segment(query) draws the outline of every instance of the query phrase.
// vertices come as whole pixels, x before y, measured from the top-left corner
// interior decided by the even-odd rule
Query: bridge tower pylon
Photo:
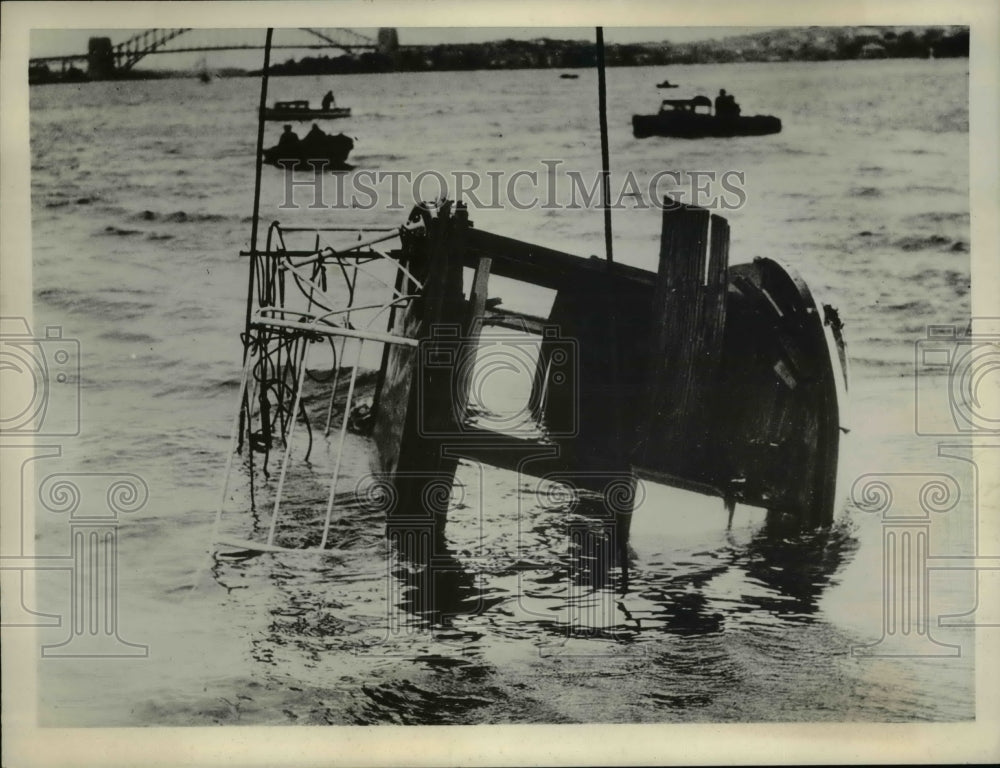
[[[116,67],[111,40],[109,37],[91,37],[88,42],[87,71],[89,80],[100,80],[109,79],[114,76]]]

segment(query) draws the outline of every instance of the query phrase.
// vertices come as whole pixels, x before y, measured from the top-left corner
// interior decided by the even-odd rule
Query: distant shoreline
[[[785,28],[713,40],[676,44],[667,42],[607,45],[605,55],[607,67],[626,67],[726,63],[778,63],[782,62],[949,58],[967,58],[969,54],[969,28],[957,27],[801,27]],[[309,56],[271,65],[270,74],[276,76],[340,75],[403,72],[477,71],[532,69],[574,70],[596,68],[596,44],[589,41],[540,38],[533,40],[506,40],[482,43],[406,46],[392,52],[366,52],[359,55]],[[29,69],[29,84],[88,81],[87,73],[74,67],[65,72],[53,72],[45,68]],[[180,78],[197,76],[189,70],[149,70],[131,70],[115,80]],[[213,73],[219,77],[260,76],[261,71],[222,67]]]
[[[549,70],[556,72],[564,70],[569,71],[595,69],[595,67],[578,66],[580,67],[514,67],[473,70],[454,69],[416,70],[333,72],[318,71],[314,72],[300,72],[292,74],[271,71],[271,76],[289,77],[302,76],[320,76],[330,74],[346,75],[361,74],[428,73],[443,72],[512,71],[520,70],[529,71]],[[118,82],[175,79],[198,79],[198,75],[176,70],[135,70],[129,76],[102,82]],[[887,59],[850,59],[818,61],[794,60],[774,62],[698,62],[698,64],[747,64],[751,65],[781,63],[841,63],[845,61],[886,61]],[[262,70],[231,70],[225,73],[216,73],[213,79],[222,79],[251,77],[260,78]],[[54,79],[29,83],[32,85],[55,84],[67,84],[103,81],[90,81],[85,76],[77,78]],[[893,60],[921,60],[917,57],[900,57]],[[631,68],[662,65],[626,65]],[[968,57],[942,57],[942,59],[966,58]]]

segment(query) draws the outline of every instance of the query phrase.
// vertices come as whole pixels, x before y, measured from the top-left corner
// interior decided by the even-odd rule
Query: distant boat
[[[264,119],[275,121],[303,121],[308,120],[345,118],[351,116],[351,109],[334,107],[329,109],[311,108],[308,100],[297,100],[293,101],[275,102],[274,107],[265,109]]]
[[[197,77],[202,83],[207,84],[211,82],[212,78],[212,73],[209,71],[206,58],[202,57],[198,64],[198,68]]]
[[[711,113],[712,102],[702,94],[691,99],[664,100],[658,113],[654,115],[634,115],[632,121],[634,138],[642,138],[653,136],[661,136],[693,139],[711,137],[757,136],[781,132],[781,122],[779,118],[768,115],[742,116],[719,116]],[[708,112],[699,112],[698,108],[707,108]]]
[[[656,88],[676,88],[680,85],[670,83],[669,80],[665,80],[662,82],[657,84]]]
[[[563,79],[576,79],[580,76],[578,74],[564,73],[559,76]]]

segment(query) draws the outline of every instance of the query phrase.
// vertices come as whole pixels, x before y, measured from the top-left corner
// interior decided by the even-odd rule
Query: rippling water
[[[268,555],[206,559],[238,384],[246,262],[236,254],[249,243],[258,80],[237,78],[204,85],[192,80],[46,86],[31,89],[32,228],[36,327],[56,323],[81,344],[83,429],[47,471],[133,472],[148,482],[151,499],[120,531],[121,636],[150,646],[150,659],[115,662],[44,660],[40,668],[40,720],[50,725],[592,722],[970,719],[975,711],[971,630],[935,628],[937,639],[962,645],[958,658],[852,658],[851,646],[875,642],[881,634],[881,529],[878,518],[847,503],[831,531],[791,537],[767,528],[762,511],[739,507],[730,530],[720,501],[648,485],[632,522],[627,569],[599,507],[557,504],[508,472],[462,463],[448,524],[430,561],[418,551],[386,548],[384,513],[363,500],[343,503],[335,522],[336,557]],[[658,170],[743,171],[747,205],[730,212],[733,262],[778,255],[793,264],[847,322],[854,396],[845,471],[951,472],[967,487],[964,463],[938,459],[934,441],[913,435],[914,346],[928,324],[969,322],[968,61],[950,60],[671,67],[670,77],[696,92],[733,91],[747,114],[778,114],[785,125],[779,136],[690,142],[631,138],[630,114],[655,109],[659,69],[614,69],[608,72],[611,158],[618,187],[630,170],[645,181]],[[359,170],[539,170],[541,159],[563,159],[565,168],[591,174],[599,165],[595,73],[567,83],[551,71],[377,75],[272,80],[271,99],[317,97],[330,86],[354,114],[337,127],[358,139],[351,160]],[[602,215],[597,210],[472,211],[476,226],[582,255],[603,252]],[[261,219],[308,225],[399,224],[406,211],[281,211],[282,178],[265,167]],[[660,223],[656,210],[615,212],[616,258],[648,268],[655,264]],[[965,500],[933,529],[935,552],[964,553],[971,547],[970,508]],[[932,616],[973,607],[969,580],[933,577]],[[323,498],[329,450],[320,436],[313,460],[292,484],[297,499]],[[39,551],[65,548],[65,521],[39,516]],[[54,576],[40,581],[46,599],[66,602],[66,585]],[[370,458],[358,440],[348,475],[361,478]],[[229,516],[226,524],[244,536],[255,520]],[[44,641],[59,642],[61,630],[44,630]]]

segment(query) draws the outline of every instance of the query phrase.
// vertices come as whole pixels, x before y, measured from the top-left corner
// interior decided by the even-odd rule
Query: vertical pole
[[[251,253],[246,312],[245,329],[244,362],[247,354],[253,299],[253,292],[258,234],[258,224],[260,204],[262,168],[262,157],[264,133],[264,115],[266,107],[269,75],[269,63],[270,59],[273,28],[268,28],[266,32],[264,61],[262,77],[258,116],[258,129],[256,149],[255,182],[252,225],[251,230]]]
[[[599,118],[601,145],[602,175],[602,207],[604,211],[604,220],[606,260],[610,289],[613,264],[613,242],[610,200],[610,167],[608,133],[604,42],[603,27],[596,27],[598,78]],[[611,454],[616,464],[615,471],[620,470],[623,464],[622,437],[622,417],[618,370],[617,335],[615,297],[611,289],[605,292],[608,323],[607,343],[606,352],[611,358],[611,383],[613,391],[614,430]]]
[[[602,171],[602,204],[604,215],[606,258],[609,263],[613,263],[612,226],[610,202],[610,176],[606,90],[604,40],[602,27],[596,27],[598,78],[599,118],[601,141]]]
[[[250,344],[250,326],[252,314],[258,239],[258,225],[261,187],[264,126],[264,114],[266,107],[269,72],[269,66],[273,28],[266,28],[265,49],[258,117],[258,131],[256,149],[255,183],[252,224],[251,228],[251,253],[248,274],[248,285],[245,316],[244,342],[241,362],[246,363]],[[248,409],[248,402],[244,394],[241,405],[239,449],[242,449],[243,432],[245,413]]]
[[[618,339],[615,302],[616,298],[611,290],[613,274],[613,237],[610,192],[610,166],[607,111],[605,51],[603,29],[600,25],[596,30],[599,110],[599,124],[601,139],[602,181],[602,204],[604,215],[606,262],[609,280],[609,289],[606,293],[608,326],[606,354],[610,354],[613,420],[612,446],[610,454],[615,464],[613,471],[620,471],[626,467],[626,457],[623,442],[624,431],[623,427],[622,392],[619,383],[619,370]],[[622,589],[626,589],[628,581],[628,567],[627,536],[617,536],[616,541],[622,576]],[[627,531],[629,519],[624,516],[632,511],[615,510],[616,530]]]

